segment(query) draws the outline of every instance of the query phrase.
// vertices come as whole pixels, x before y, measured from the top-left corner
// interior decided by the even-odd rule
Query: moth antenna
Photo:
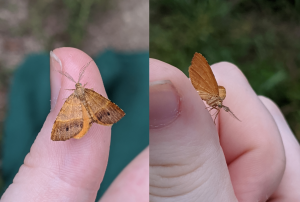
[[[241,122],[241,120],[237,118],[233,112],[227,107],[223,105],[222,104],[222,109],[223,107],[225,111],[228,112],[230,113],[228,114],[230,114],[239,121]]]
[[[232,115],[234,116],[234,119],[235,117],[238,121],[243,122],[241,120],[236,117],[234,113],[230,110],[228,112]]]
[[[66,72],[59,70],[57,70],[58,72],[66,77],[70,80],[74,82],[75,84],[76,82],[71,75],[70,75]]]
[[[79,77],[78,82],[79,83],[86,69],[93,60],[90,61],[85,65],[82,67],[79,73]]]

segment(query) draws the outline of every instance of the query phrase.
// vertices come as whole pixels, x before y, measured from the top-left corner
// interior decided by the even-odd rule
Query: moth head
[[[218,100],[216,103],[217,107],[221,109],[223,107],[224,107],[222,103],[222,100]]]
[[[82,84],[80,83],[76,83],[75,86],[76,88],[81,87],[82,87]]]

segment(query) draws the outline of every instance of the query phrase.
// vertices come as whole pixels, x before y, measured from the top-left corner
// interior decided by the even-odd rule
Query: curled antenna
[[[93,60],[90,61],[85,65],[81,68],[79,75],[78,83],[79,83],[86,69]]]
[[[74,79],[73,79],[71,75],[70,75],[66,72],[59,70],[57,70],[58,72],[66,77],[70,80],[74,82],[75,83],[76,83]]]

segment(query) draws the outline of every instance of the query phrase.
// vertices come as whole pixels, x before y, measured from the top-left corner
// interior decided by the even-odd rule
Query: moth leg
[[[214,124],[216,124],[215,121],[220,111],[220,109],[217,109],[217,114],[215,116],[214,120]]]
[[[207,109],[211,108],[211,106],[210,106],[206,107],[204,108]]]
[[[66,90],[70,90],[75,91],[77,89],[64,89]]]
[[[213,109],[216,109],[217,111],[217,107],[215,106],[211,106],[207,107],[208,109],[210,107],[209,112]]]
[[[214,112],[214,114],[210,115],[212,116],[216,115],[217,112],[218,113],[219,110],[217,108],[213,108],[216,109],[216,112]]]
[[[84,89],[85,87],[88,83],[85,83],[83,87]],[[89,89],[93,90],[95,89],[91,88]]]
[[[208,109],[209,112],[213,109],[215,108],[211,107],[210,107],[209,111]],[[207,108],[209,108],[208,106]]]
[[[213,118],[214,120],[214,124],[216,124],[215,121],[220,111],[221,110],[217,107],[219,106],[210,106],[209,112],[214,109],[217,111],[215,112],[210,116],[215,117]]]
[[[84,87],[88,84],[87,83],[82,86]],[[92,90],[94,90],[94,88],[89,88]]]

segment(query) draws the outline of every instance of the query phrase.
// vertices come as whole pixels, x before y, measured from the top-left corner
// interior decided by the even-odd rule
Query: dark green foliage
[[[228,61],[237,65],[244,73],[257,94],[269,97],[276,102],[283,112],[299,141],[300,137],[300,81],[299,77],[300,63],[300,0],[292,1],[278,0],[274,1],[244,0],[230,0],[232,1],[214,0],[199,1],[195,0],[150,0],[150,57],[156,58],[171,64],[177,67],[187,74],[189,65],[194,52],[200,52],[206,57],[210,64],[222,61]]]

